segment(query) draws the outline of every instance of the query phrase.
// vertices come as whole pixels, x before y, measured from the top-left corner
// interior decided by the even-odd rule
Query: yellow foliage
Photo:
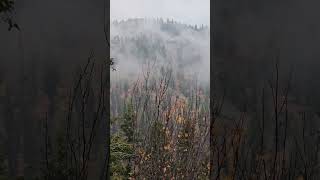
[[[168,144],[164,146],[164,150],[170,150],[170,144]]]
[[[178,116],[177,121],[178,124],[181,124],[183,122],[183,118],[180,116]]]

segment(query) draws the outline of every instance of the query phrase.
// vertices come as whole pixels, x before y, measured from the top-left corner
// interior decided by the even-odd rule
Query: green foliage
[[[132,105],[127,105],[127,107],[122,119],[121,129],[124,133],[128,140],[128,142],[133,142],[134,132],[134,114]]]
[[[112,179],[127,179],[130,177],[131,173],[131,159],[134,155],[134,149],[133,145],[134,141],[134,114],[133,109],[131,105],[127,105],[126,109],[122,117],[118,118],[113,118],[113,122],[111,123],[115,124],[119,123],[120,125],[120,129],[118,129],[118,133],[112,135],[111,138],[110,150],[111,152],[110,156],[111,160],[111,173]]]
[[[133,158],[134,150],[133,145],[129,143],[125,136],[124,136],[120,134],[114,134],[116,135],[112,135],[110,148],[111,152],[110,156],[111,160],[111,170],[113,179],[128,179],[130,175],[131,169],[129,164],[129,160],[132,156]]]

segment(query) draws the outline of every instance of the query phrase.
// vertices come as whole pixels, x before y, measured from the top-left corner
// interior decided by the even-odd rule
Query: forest
[[[155,177],[162,179],[176,178],[181,179],[204,179],[208,178],[209,154],[209,102],[210,98],[209,75],[209,28],[204,26],[197,27],[176,22],[172,20],[152,19],[130,19],[122,22],[115,21],[111,25],[111,55],[114,59],[116,70],[111,72],[111,88],[110,92],[111,98],[111,178],[116,179],[151,179]]]
[[[209,28],[204,26],[199,27],[184,24],[167,19],[129,19],[121,22],[116,21],[111,24],[111,54],[115,62],[115,69],[111,73],[111,177],[115,179],[151,179],[156,176],[162,179],[297,179],[317,179],[318,175],[319,136],[318,125],[319,117],[311,98],[308,102],[307,89],[299,89],[299,79],[294,74],[301,72],[280,59],[280,51],[276,48],[270,47],[267,56],[270,60],[254,60],[249,56],[238,56],[231,50],[223,54],[223,50],[216,54],[214,61],[209,62]],[[213,76],[209,77],[209,63],[214,63]]]
[[[275,180],[292,179],[315,180],[320,178],[319,164],[320,136],[319,112],[320,98],[318,48],[319,35],[318,2],[310,0],[279,1],[247,0],[215,0],[210,25],[194,24],[170,18],[132,18],[110,21],[108,1],[82,1],[44,0],[26,1],[0,0],[0,179],[92,180],[119,179],[186,179],[241,180],[250,179]]]

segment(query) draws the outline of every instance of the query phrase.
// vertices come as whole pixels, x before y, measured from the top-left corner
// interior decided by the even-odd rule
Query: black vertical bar
[[[215,10],[214,12],[215,6],[215,1],[217,0],[214,0],[210,2],[210,143],[210,165],[209,163],[210,170],[209,175],[209,179],[213,179],[213,175],[214,153],[213,145],[214,141],[213,133],[214,123],[214,98],[214,73],[214,32],[215,27],[214,22]]]
[[[108,0],[103,0],[104,2],[103,10],[104,22],[104,34],[106,45],[106,60],[110,63],[105,63],[107,64],[106,71],[107,71],[106,76],[106,88],[105,109],[106,107],[105,113],[106,111],[106,122],[105,120],[106,126],[106,135],[107,139],[105,145],[105,159],[103,162],[102,169],[100,177],[100,180],[110,179],[110,122],[111,124],[110,117],[110,70],[111,66],[110,47],[110,1]]]

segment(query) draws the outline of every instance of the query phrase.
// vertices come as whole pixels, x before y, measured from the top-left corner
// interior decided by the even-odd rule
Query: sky
[[[167,19],[165,18],[173,19],[180,22],[193,25],[197,24],[200,25],[202,24],[210,26],[210,0],[110,0],[111,12],[111,20],[119,20],[131,18],[160,18]]]

